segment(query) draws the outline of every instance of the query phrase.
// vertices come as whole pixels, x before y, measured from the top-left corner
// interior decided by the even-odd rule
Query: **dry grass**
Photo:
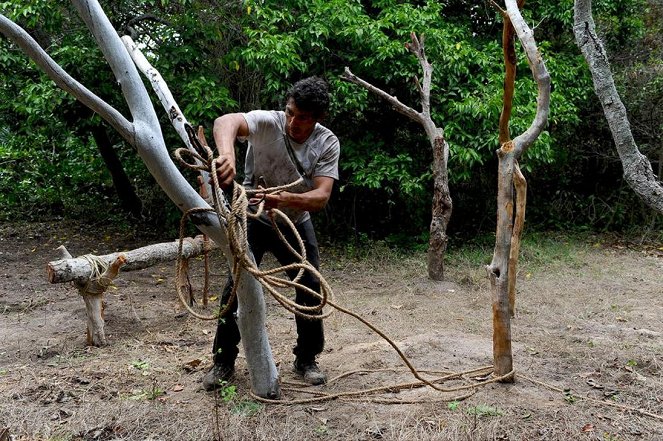
[[[453,396],[424,389],[384,394],[380,398],[421,400],[419,404],[400,405],[340,400],[289,406],[260,404],[249,396],[250,384],[243,357],[238,360],[236,380],[217,397],[200,389],[200,378],[209,367],[214,325],[182,314],[172,290],[173,264],[123,274],[107,297],[106,331],[111,345],[104,348],[85,347],[84,305],[73,288],[46,285],[43,267],[63,241],[75,255],[111,251],[146,244],[120,233],[87,234],[42,226],[29,231],[5,225],[0,230],[0,422],[16,440],[567,440],[663,440],[663,420],[584,399],[589,398],[663,415],[663,303],[663,258],[633,250],[546,239],[524,245],[519,277],[518,313],[512,328],[517,379],[514,385],[493,384],[480,388],[469,399],[450,403],[439,400]],[[390,336],[419,369],[461,371],[492,363],[490,291],[482,264],[490,260],[491,249],[477,248],[454,251],[449,260],[448,282],[436,283],[427,280],[424,254],[402,256],[376,245],[356,260],[334,250],[323,251],[323,272],[333,285],[339,303],[356,311]],[[326,324],[327,346],[319,361],[331,377],[354,370],[400,368],[400,373],[354,374],[322,388],[329,393],[413,381],[393,349],[353,318],[336,312]],[[268,298],[268,333],[284,386],[297,379],[291,371],[294,319]],[[219,293],[226,270],[216,266],[213,293]],[[284,401],[310,396],[285,390]],[[565,393],[530,382],[525,377],[535,378]],[[460,385],[462,381],[445,382],[445,388]]]

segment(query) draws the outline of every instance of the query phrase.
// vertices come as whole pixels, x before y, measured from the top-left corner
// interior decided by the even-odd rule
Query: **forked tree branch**
[[[399,101],[397,97],[391,95],[360,78],[353,74],[347,66],[340,77],[342,80],[356,84],[364,88],[388,102],[395,110],[423,126],[431,143],[434,147],[434,140],[438,137],[443,137],[443,130],[437,127],[432,120],[430,112],[430,96],[432,80],[432,65],[428,62],[425,52],[423,34],[419,39],[413,31],[411,34],[411,43],[406,43],[406,48],[417,57],[423,71],[423,84],[415,79],[420,96],[422,109],[421,113],[415,110]],[[445,151],[445,162],[448,155],[448,151]]]
[[[533,31],[527,24],[523,18],[519,8],[519,2],[515,0],[506,0],[506,11],[524,50],[526,54],[529,65],[537,85],[538,92],[537,97],[537,108],[535,117],[528,129],[513,140],[515,157],[517,160],[537,138],[544,129],[547,123],[550,106],[550,88],[551,80],[542,58],[539,52],[534,38]]]
[[[124,98],[127,103],[135,124],[146,125],[153,128],[159,127],[159,122],[148,94],[136,69],[134,68],[127,69],[127,66],[133,66],[133,62],[114,28],[105,14],[98,1],[82,0],[72,0],[81,17],[91,31],[112,71],[120,85]]]

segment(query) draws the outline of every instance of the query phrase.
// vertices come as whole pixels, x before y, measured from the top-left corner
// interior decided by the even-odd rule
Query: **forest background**
[[[363,90],[340,80],[344,67],[417,109],[419,98],[413,80],[421,68],[405,47],[411,31],[425,34],[428,59],[434,67],[431,103],[433,120],[443,128],[450,147],[449,172],[454,209],[448,231],[452,240],[490,236],[495,231],[498,131],[504,73],[501,43],[502,19],[488,1],[403,1],[293,0],[278,1],[123,0],[101,3],[118,32],[132,35],[165,79],[190,123],[205,126],[209,137],[214,118],[228,112],[284,108],[284,93],[295,80],[315,74],[330,82],[332,109],[324,123],[337,134],[342,144],[341,175],[328,208],[315,216],[323,236],[356,245],[375,239],[400,248],[427,247],[432,187],[432,153],[423,129]],[[180,214],[150,176],[135,151],[101,120],[53,83],[4,37],[0,37],[0,220],[36,220],[68,218],[95,224],[110,221],[137,225],[167,238],[176,235]],[[551,109],[548,128],[520,161],[529,184],[527,228],[538,230],[636,233],[661,240],[663,219],[640,201],[623,180],[621,165],[591,82],[590,72],[573,39],[573,0],[527,2],[523,12],[534,31],[552,80]],[[628,111],[635,139],[660,179],[663,174],[663,4],[655,0],[595,0],[593,13],[610,58],[618,87]],[[32,1],[0,1],[0,11],[26,29],[67,72],[119,110],[126,109],[120,91],[95,42],[68,2]],[[521,134],[535,114],[536,87],[524,57],[520,55],[511,130]],[[172,151],[183,144],[161,111],[166,141]]]

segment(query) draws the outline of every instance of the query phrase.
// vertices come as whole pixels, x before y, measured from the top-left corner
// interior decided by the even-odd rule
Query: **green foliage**
[[[229,403],[230,401],[234,400],[237,394],[237,387],[231,384],[224,380],[219,380],[220,387],[218,390],[219,395],[225,403]]]
[[[338,78],[345,67],[418,110],[420,98],[412,79],[422,75],[417,59],[404,48],[411,32],[425,35],[426,54],[434,69],[431,102],[433,120],[441,127],[450,146],[449,169],[454,210],[449,233],[473,234],[491,229],[494,223],[495,159],[497,124],[502,104],[503,65],[501,43],[501,16],[492,8],[459,0],[410,2],[338,0],[259,0],[211,2],[207,0],[125,0],[101,2],[111,21],[121,33],[131,31],[164,78],[191,123],[207,128],[208,140],[213,119],[226,112],[283,107],[283,95],[292,82],[307,75],[321,75],[329,81],[332,93],[331,113],[325,123],[342,139],[341,184],[332,201],[333,211],[320,222],[333,234],[353,232],[356,237],[384,237],[389,244],[426,243],[432,189],[431,148],[422,128],[387,107],[380,99]],[[613,145],[595,101],[589,73],[572,37],[572,0],[553,2],[531,0],[522,12],[534,31],[553,83],[549,124],[545,132],[520,161],[535,198],[529,197],[528,221],[541,228],[620,228],[652,218],[624,185],[614,157],[605,161],[605,145]],[[88,130],[99,121],[40,73],[8,40],[0,39],[0,217],[54,215],[81,217],[107,216],[118,208],[113,185]],[[652,113],[663,86],[660,80],[659,10],[652,1],[595,0],[595,20],[611,52],[628,61],[616,75],[626,94],[627,105],[638,118]],[[120,90],[87,29],[67,2],[0,1],[0,11],[27,29],[66,71],[123,113],[127,112]],[[143,203],[145,217],[167,229],[177,224],[179,213],[167,202],[132,149],[115,136],[115,148]],[[518,43],[518,71],[510,133],[515,136],[527,129],[536,111],[536,86]],[[645,153],[654,159],[660,150],[660,110],[637,135]],[[182,144],[154,96],[168,146],[178,147]],[[160,20],[135,20],[148,12]],[[647,51],[635,50],[642,41]]]
[[[252,417],[256,415],[263,409],[263,405],[255,401],[246,399],[239,400],[232,406],[231,411],[232,413],[246,417]]]

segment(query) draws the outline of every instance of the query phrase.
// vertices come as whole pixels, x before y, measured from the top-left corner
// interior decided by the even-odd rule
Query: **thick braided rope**
[[[233,258],[232,278],[237,281],[242,270],[247,271],[254,276],[269,293],[287,310],[297,315],[313,319],[322,319],[328,317],[334,310],[322,313],[323,308],[333,293],[328,283],[314,266],[307,261],[304,244],[294,225],[286,215],[277,209],[270,210],[270,218],[279,236],[297,258],[298,262],[268,270],[260,270],[254,262],[248,248],[247,233],[247,218],[260,216],[264,208],[264,199],[260,202],[256,213],[252,214],[248,211],[249,203],[249,196],[271,194],[275,194],[300,184],[302,179],[286,185],[264,189],[248,190],[237,184],[233,185],[232,205],[227,203],[218,181],[216,161],[210,148],[204,145],[207,159],[196,152],[183,148],[175,150],[175,157],[185,166],[194,170],[208,172],[212,180],[212,188],[213,208],[194,208],[184,213],[180,225],[180,235],[177,268],[178,281],[182,271],[182,252],[184,233],[187,218],[195,213],[214,211],[225,231]],[[228,302],[216,315],[202,315],[195,311],[188,305],[179,285],[178,296],[189,313],[200,319],[215,320],[224,315],[235,299],[238,283],[235,283]],[[278,289],[293,287],[321,300],[318,305],[310,306],[299,305],[287,296],[281,294]],[[321,289],[319,293],[299,283],[304,271],[308,271],[320,280]],[[298,243],[299,252],[288,243],[274,217],[280,218],[293,233]],[[292,280],[274,275],[293,269],[297,270],[297,276]],[[192,163],[185,160],[183,156],[189,156],[198,162]]]
[[[320,320],[325,319],[336,309],[359,320],[389,343],[421,385],[426,385],[439,392],[451,392],[472,389],[511,377],[515,371],[479,383],[449,388],[436,385],[440,380],[431,380],[424,378],[395,343],[382,331],[359,315],[332,302],[333,292],[329,284],[316,268],[306,260],[305,248],[299,234],[294,225],[284,213],[276,209],[270,209],[270,219],[279,236],[300,261],[268,270],[260,270],[251,257],[246,234],[248,216],[260,216],[264,208],[264,195],[255,214],[249,214],[249,195],[262,195],[278,193],[301,183],[301,179],[293,183],[278,187],[247,190],[242,185],[234,184],[232,204],[228,205],[219,184],[216,167],[216,160],[209,146],[201,146],[206,150],[207,160],[197,153],[184,148],[176,149],[175,156],[190,169],[209,172],[212,180],[212,192],[214,208],[194,208],[184,213],[180,226],[180,237],[177,268],[178,281],[182,270],[181,260],[185,221],[191,213],[215,211],[226,233],[234,260],[232,270],[233,280],[237,281],[242,270],[247,271],[255,277],[270,294],[287,310],[299,316]],[[321,300],[317,306],[304,306],[296,303],[288,297],[281,294],[276,288],[295,287]],[[234,301],[238,284],[235,283],[227,304],[218,314],[210,316],[202,316],[189,307],[178,285],[178,295],[182,303],[191,314],[202,319],[213,320],[223,316]],[[329,395],[303,400],[295,400],[287,404],[334,399],[344,396],[355,397],[378,391],[366,390],[354,392]],[[275,217],[280,217],[293,233],[297,240],[300,251],[298,252],[289,245],[276,221]],[[298,282],[303,271],[308,271],[320,280],[320,294]],[[292,280],[273,275],[287,270],[298,269],[298,275]],[[183,153],[198,160],[201,164],[190,164],[182,158]],[[321,312],[326,304],[334,308],[326,313]],[[396,387],[411,388],[416,386],[410,383]],[[261,398],[260,401],[267,402],[284,403],[277,400],[273,401]]]

